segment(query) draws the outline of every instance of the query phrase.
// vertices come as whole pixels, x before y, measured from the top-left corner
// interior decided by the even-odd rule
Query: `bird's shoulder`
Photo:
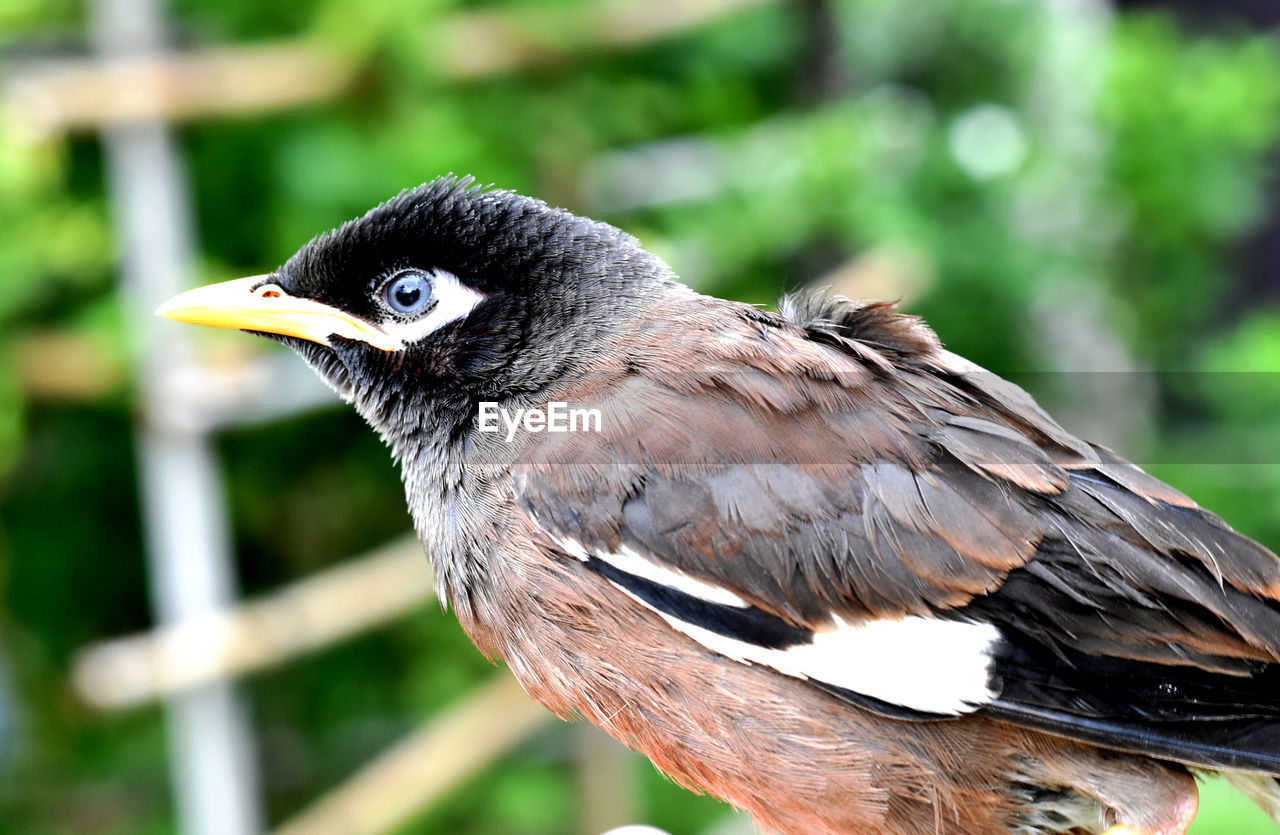
[[[818,625],[836,614],[854,618],[917,614],[958,606],[998,586],[1005,575],[1031,558],[1044,536],[1043,503],[1067,491],[1074,471],[1100,471],[1146,500],[1191,504],[1182,494],[1062,430],[1023,390],[947,352],[923,323],[888,306],[819,298],[783,304],[783,315],[698,296],[647,316],[559,397],[599,411],[599,432],[540,436],[513,467],[520,503],[550,527],[596,549],[640,548],[653,559],[703,580],[725,584],[749,600],[796,623]]]

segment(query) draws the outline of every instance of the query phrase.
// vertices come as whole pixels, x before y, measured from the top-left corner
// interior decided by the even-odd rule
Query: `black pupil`
[[[406,309],[414,307],[419,301],[422,295],[421,282],[415,279],[402,279],[393,286],[392,292],[393,298],[397,305]]]

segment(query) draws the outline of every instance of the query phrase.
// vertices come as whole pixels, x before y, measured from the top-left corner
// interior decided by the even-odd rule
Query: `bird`
[[[1022,389],[948,350],[925,322],[890,303],[854,301],[820,289],[785,296],[775,312],[694,292],[629,233],[519,194],[450,175],[416,186],[308,243],[273,273],[190,289],[156,311],[172,320],[252,332],[290,346],[384,439],[400,469],[409,510],[444,600],[482,653],[504,662],[530,695],[562,718],[585,718],[640,752],[677,782],[745,809],[764,830],[785,833],[1090,833],[1168,835],[1185,832],[1198,808],[1196,776],[1220,772],[1280,820],[1280,559],[1183,494],[1110,451],[1067,432]]]

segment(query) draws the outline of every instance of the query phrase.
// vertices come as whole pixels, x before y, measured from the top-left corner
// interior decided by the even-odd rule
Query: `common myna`
[[[528,198],[447,177],[411,190],[311,242],[272,274],[191,290],[158,311],[180,321],[260,332],[293,348],[383,436],[400,464],[411,514],[446,599],[482,652],[503,658],[530,694],[561,717],[580,714],[646,755],[674,779],[747,809],[763,827],[789,833],[1183,833],[1197,810],[1196,771],[1222,771],[1280,819],[1280,560],[1180,493],[1112,453],[1067,433],[1022,390],[946,350],[925,323],[888,305],[817,294],[784,300],[779,314],[694,293],[626,233]]]

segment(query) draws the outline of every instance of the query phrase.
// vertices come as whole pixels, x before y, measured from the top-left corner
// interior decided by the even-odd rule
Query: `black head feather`
[[[377,301],[387,278],[404,269],[445,270],[486,297],[465,319],[448,324],[403,351],[387,353],[336,337],[333,348],[283,338],[384,433],[423,411],[436,411],[442,397],[469,404],[478,399],[497,400],[546,388],[599,346],[604,333],[648,301],[671,277],[669,269],[631,236],[607,224],[583,218],[511,192],[477,187],[470,178],[445,177],[406,191],[362,216],[312,240],[279,269],[274,279],[288,293],[326,303],[372,323],[384,322],[389,314]]]

